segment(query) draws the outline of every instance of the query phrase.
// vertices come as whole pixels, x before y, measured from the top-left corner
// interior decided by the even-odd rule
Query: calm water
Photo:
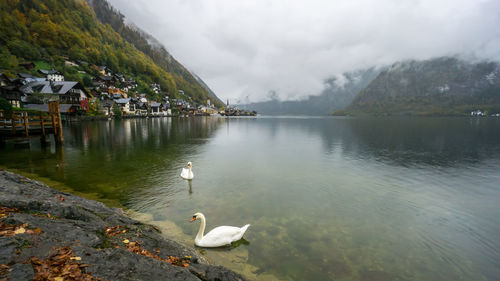
[[[51,148],[42,149],[34,139],[30,149],[15,149],[10,145],[0,150],[0,165],[18,169],[63,183],[77,191],[116,202],[127,208],[134,217],[158,225],[169,236],[191,246],[200,224],[187,222],[194,212],[201,211],[207,216],[207,230],[218,225],[236,225],[251,224],[244,241],[226,249],[198,249],[209,258],[257,280],[499,280],[500,270],[500,119],[432,118],[353,119],[349,118],[272,118],[260,117],[249,119],[201,118],[159,119],[144,119],[74,124],[65,129],[66,146],[62,149]],[[179,178],[180,169],[192,160],[195,179],[190,183]]]

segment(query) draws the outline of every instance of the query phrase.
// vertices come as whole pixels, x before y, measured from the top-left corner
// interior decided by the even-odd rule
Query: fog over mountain
[[[310,96],[301,100],[281,101],[276,92],[269,92],[268,97],[272,100],[252,103],[247,103],[243,100],[243,104],[236,106],[240,108],[250,110],[254,110],[263,115],[314,115],[318,116],[331,114],[335,111],[345,108],[350,104],[360,91],[361,91],[373,81],[382,70],[382,69],[371,68],[369,69],[346,73],[341,76],[329,79],[325,83],[325,88],[320,95]]]
[[[269,92],[274,92],[283,100],[294,100],[303,99],[310,95],[319,95],[330,86],[324,82],[345,73],[410,59],[420,60],[443,56],[457,55],[463,58],[500,60],[500,1],[496,0],[383,0],[377,1],[361,0],[349,1],[345,0],[277,1],[262,0],[242,1],[216,0],[212,1],[184,0],[163,1],[159,0],[140,1],[110,0],[127,18],[159,40],[172,54],[203,79],[223,101],[229,98],[233,103],[246,101],[253,102],[270,100]]]

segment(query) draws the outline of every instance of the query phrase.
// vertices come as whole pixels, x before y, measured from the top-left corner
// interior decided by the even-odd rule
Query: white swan
[[[183,168],[180,176],[185,179],[186,179],[190,180],[194,178],[194,175],[191,169],[192,167],[192,163],[190,162],[187,163],[187,168]]]
[[[202,221],[197,235],[195,239],[195,245],[202,247],[218,247],[228,245],[235,241],[240,240],[250,225],[251,224],[247,224],[241,228],[237,227],[229,226],[220,226],[213,229],[205,235],[204,234],[206,223],[205,216],[201,213],[195,213],[190,221],[192,222],[198,219]]]

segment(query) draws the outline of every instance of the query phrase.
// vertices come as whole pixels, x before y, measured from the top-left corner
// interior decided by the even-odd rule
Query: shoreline
[[[23,280],[30,280],[41,274],[55,274],[59,277],[68,277],[72,274],[78,276],[91,276],[92,280],[154,280],[162,279],[189,280],[247,280],[242,276],[222,266],[210,265],[206,259],[195,250],[165,237],[157,227],[137,221],[124,214],[122,210],[117,208],[110,208],[99,202],[53,189],[42,183],[8,171],[0,170],[0,279]],[[61,251],[65,251],[63,256],[67,258],[64,265],[68,268],[79,269],[78,273],[58,270],[46,264],[52,258],[62,256]],[[56,275],[47,275],[54,279]],[[51,268],[56,271],[50,273]]]

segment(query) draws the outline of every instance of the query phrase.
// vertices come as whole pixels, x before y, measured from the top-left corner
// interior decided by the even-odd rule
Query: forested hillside
[[[210,96],[220,102],[218,98],[206,85],[203,81],[200,81],[168,53],[164,46],[148,33],[133,25],[125,23],[125,17],[120,12],[116,10],[105,0],[86,0],[93,8],[98,19],[104,24],[108,24],[128,42],[132,44],[138,49],[150,57],[159,66],[173,75],[176,79],[178,87],[186,92],[198,93],[202,94],[206,89]]]
[[[85,76],[64,64],[65,59],[84,61],[89,64],[83,69],[90,74],[94,74],[91,65],[101,65],[106,66],[115,73],[120,73],[134,78],[139,85],[138,90],[145,92],[152,98],[161,98],[158,94],[148,90],[147,84],[159,83],[164,93],[169,93],[175,98],[178,94],[178,90],[182,90],[195,101],[199,103],[206,103],[207,98],[211,98],[213,102],[221,103],[214,97],[190,75],[188,71],[165,52],[152,50],[148,51],[147,42],[134,32],[123,32],[124,36],[137,36],[126,40],[108,24],[101,23],[92,8],[83,0],[6,0],[0,2],[0,68],[8,75],[12,76],[17,72],[24,71],[18,64],[25,61],[32,61],[39,65],[60,70],[65,76],[67,80],[76,80],[86,84],[84,80]],[[171,64],[160,58],[170,58]],[[129,40],[139,43],[131,44]]]
[[[469,62],[456,58],[443,57],[424,61],[409,61],[396,63],[386,70],[382,72],[364,89],[359,93],[346,110],[337,112],[337,114],[415,115],[470,115],[471,111],[480,110],[488,114],[500,113],[500,64],[493,62]]]

